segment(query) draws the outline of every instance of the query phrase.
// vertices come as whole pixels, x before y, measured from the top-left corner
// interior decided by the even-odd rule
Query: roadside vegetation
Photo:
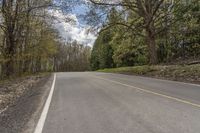
[[[47,82],[52,72],[67,71],[82,71],[89,70],[90,67],[89,62],[91,48],[78,42],[74,40],[64,40],[59,33],[58,29],[54,27],[55,23],[59,23],[57,19],[50,11],[65,11],[66,14],[72,7],[76,5],[78,0],[75,0],[69,4],[68,1],[64,1],[61,3],[55,4],[55,0],[1,0],[0,3],[0,123],[8,124],[10,126],[3,118],[2,113],[10,107],[15,105],[21,98],[24,105],[25,101],[27,101],[33,97],[37,97],[38,93],[43,89],[39,88],[35,89],[34,87],[43,82],[43,86]],[[63,21],[66,21],[73,24],[74,20],[70,16],[66,16]],[[5,117],[9,121],[10,117]]]
[[[21,76],[25,74],[34,74],[42,72],[75,71],[98,70],[100,69],[136,66],[144,66],[153,67],[160,64],[169,65],[173,64],[176,65],[180,62],[187,62],[184,64],[189,64],[192,62],[200,63],[200,4],[199,0],[131,0],[109,1],[94,0],[84,1],[80,0],[57,2],[50,0],[43,1],[37,0],[15,1],[3,0],[0,5],[0,79],[3,79]],[[67,13],[78,4],[84,4],[87,9],[84,15],[78,16],[87,24],[91,27],[87,31],[97,33],[97,38],[92,49],[90,47],[71,40],[62,40],[57,29],[52,28],[56,18],[50,14],[49,10],[61,10]],[[73,22],[72,18],[66,18],[66,21]]]
[[[191,82],[196,83],[200,83],[200,64],[196,64],[198,65],[163,65],[147,66],[149,65],[141,66],[128,67],[110,68],[98,70],[98,72],[115,73],[125,74],[130,75],[134,75],[152,77],[166,79],[178,81]]]
[[[200,5],[199,1],[192,0],[190,1],[183,1],[175,0],[168,2],[161,0],[155,2],[154,0],[145,0],[143,1],[139,0],[132,2],[128,0],[118,4],[114,4],[103,2],[94,2],[94,5],[101,7],[104,6],[103,11],[104,11],[106,7],[108,13],[107,16],[107,20],[100,32],[100,33],[95,43],[92,51],[91,60],[91,66],[93,70],[96,70],[106,68],[111,68],[129,66],[142,65],[171,64],[182,61],[198,61],[200,58],[200,16]],[[120,9],[116,8],[120,5]],[[148,35],[151,33],[153,35]]]
[[[108,12],[106,16],[102,15],[108,20],[104,24],[94,44],[91,55],[91,66],[92,70],[98,70],[106,72],[128,73],[129,74],[145,75],[171,78],[175,80],[181,79],[182,80],[187,80],[191,78],[191,80],[199,81],[199,77],[200,49],[200,2],[196,0],[175,0],[169,1],[159,0],[153,1],[155,0],[125,0],[120,3],[91,0],[96,8],[97,10],[95,16],[97,18],[101,17],[103,11]],[[98,13],[100,9],[101,13]]]
[[[21,76],[25,74],[29,74],[29,75],[42,72],[65,71],[77,71],[88,70],[89,66],[90,47],[82,45],[75,41],[66,40],[68,41],[62,40],[57,30],[52,27],[55,22],[55,18],[50,14],[49,10],[61,10],[63,7],[66,11],[73,7],[71,2],[70,7],[67,1],[62,3],[61,5],[54,5],[54,0],[47,0],[43,1],[39,0],[2,0],[0,3],[0,79],[3,79]],[[74,21],[70,18],[66,18],[67,21]],[[76,4],[76,1],[73,2]]]

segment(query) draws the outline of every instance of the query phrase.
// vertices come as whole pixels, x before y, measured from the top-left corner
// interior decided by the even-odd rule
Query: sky
[[[49,12],[55,19],[56,17],[53,27],[58,30],[59,33],[63,40],[68,41],[73,41],[75,40],[81,44],[87,45],[92,47],[94,43],[95,39],[96,41],[96,36],[92,33],[88,32],[91,27],[90,26],[85,24],[78,16],[85,13],[87,9],[86,6],[80,5],[82,6],[77,6],[73,8],[71,12],[65,13],[64,13],[59,10],[53,9],[49,10]],[[67,20],[74,20],[71,22],[66,21],[66,18],[68,18]]]

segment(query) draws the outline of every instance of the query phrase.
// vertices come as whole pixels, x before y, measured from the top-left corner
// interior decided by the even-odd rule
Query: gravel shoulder
[[[3,133],[31,133],[33,132],[38,120],[44,104],[48,95],[53,78],[53,76],[49,74],[48,75],[32,76],[7,82],[3,84],[1,84],[0,91],[0,132]]]

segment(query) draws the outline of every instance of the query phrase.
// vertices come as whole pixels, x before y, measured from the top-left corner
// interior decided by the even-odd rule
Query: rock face
[[[31,127],[27,127],[33,129],[34,127],[35,122],[37,122],[37,115],[35,115],[36,111],[38,114],[38,107],[41,108],[39,104],[40,104],[45,101],[40,99],[44,99],[46,98],[41,98],[48,94],[48,90],[49,86],[46,86],[46,85],[48,81],[50,86],[51,82],[52,81],[50,81],[51,77],[50,75],[41,75],[39,76],[31,76],[10,81],[5,82],[2,84],[0,84],[0,133],[23,133],[24,129],[25,131],[30,120],[33,121]],[[33,116],[35,120],[31,120]]]

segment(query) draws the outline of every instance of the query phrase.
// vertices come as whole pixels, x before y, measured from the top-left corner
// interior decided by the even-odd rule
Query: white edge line
[[[36,127],[34,133],[42,133],[42,132],[44,125],[48,112],[49,108],[52,98],[55,86],[56,76],[56,74],[54,74],[54,78],[51,89],[45,104],[41,115]]]
[[[128,87],[136,89],[144,92],[156,95],[162,97],[173,100],[186,104],[191,105],[195,107],[200,108],[200,104],[193,103],[189,101],[174,97],[163,94],[148,90],[137,87],[130,85],[126,84],[116,81],[108,79],[102,78],[103,77],[93,76],[95,77],[99,79],[100,79],[111,82],[113,83],[122,85]]]

